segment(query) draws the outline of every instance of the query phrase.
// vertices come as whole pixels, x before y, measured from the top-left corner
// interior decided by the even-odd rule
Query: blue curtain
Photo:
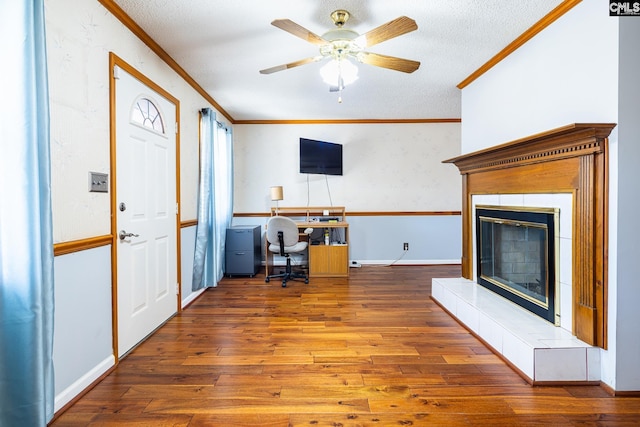
[[[223,276],[224,272],[225,238],[227,229],[231,224],[233,212],[233,141],[231,129],[227,129],[217,122],[215,112],[207,108],[201,111],[200,134],[200,175],[198,193],[198,207],[192,289],[194,291],[207,287],[214,287]]]
[[[0,426],[44,426],[52,419],[54,406],[53,349],[53,251],[50,189],[49,110],[45,40],[44,0],[12,0],[0,2],[0,60],[2,64],[0,115],[0,399]]]

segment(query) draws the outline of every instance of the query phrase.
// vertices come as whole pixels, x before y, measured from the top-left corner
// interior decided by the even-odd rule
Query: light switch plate
[[[108,174],[102,173],[93,172],[89,172],[89,192],[99,192],[108,193]]]

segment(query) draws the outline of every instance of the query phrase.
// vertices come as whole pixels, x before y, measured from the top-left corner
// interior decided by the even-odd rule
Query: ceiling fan
[[[288,63],[260,70],[260,74],[270,74],[303,65],[328,59],[337,65],[337,81],[330,85],[332,91],[344,89],[345,81],[340,65],[354,65],[345,63],[347,59],[353,59],[358,62],[407,73],[411,73],[419,68],[421,62],[395,57],[378,54],[366,51],[365,49],[382,42],[413,31],[418,28],[414,20],[405,16],[399,17],[361,35],[354,31],[343,27],[349,18],[351,14],[345,10],[336,10],[330,15],[336,27],[319,36],[296,23],[288,19],[275,19],[271,24],[319,47],[319,55]]]

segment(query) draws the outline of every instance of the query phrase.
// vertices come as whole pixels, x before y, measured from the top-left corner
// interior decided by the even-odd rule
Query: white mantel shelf
[[[561,327],[557,327],[543,319],[523,309],[504,298],[465,278],[434,278],[432,282],[432,298],[475,335],[482,340],[516,369],[530,384],[600,384],[600,349],[586,344]]]

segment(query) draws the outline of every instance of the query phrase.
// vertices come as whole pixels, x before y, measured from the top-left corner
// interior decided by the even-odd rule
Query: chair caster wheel
[[[305,279],[304,283],[307,284],[309,283],[309,280],[307,279]]]
[[[286,287],[286,282],[283,282],[282,285],[282,287]]]
[[[266,284],[267,282],[268,284],[270,280],[267,276],[265,279]]]

